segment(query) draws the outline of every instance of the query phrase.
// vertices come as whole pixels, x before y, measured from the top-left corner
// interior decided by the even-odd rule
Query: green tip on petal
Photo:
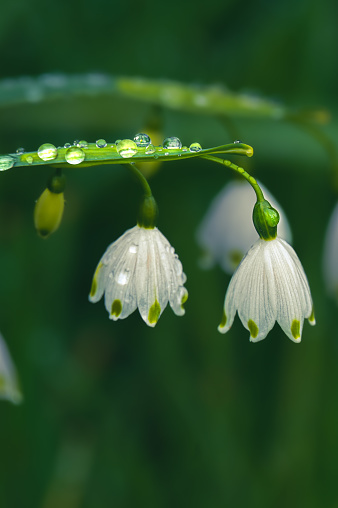
[[[248,328],[250,332],[250,338],[251,338],[255,339],[258,335],[259,331],[259,329],[255,322],[254,321],[250,319],[248,322]]]
[[[150,325],[155,325],[157,322],[160,316],[161,312],[161,308],[159,303],[156,299],[154,303],[151,307],[150,306],[148,317],[148,321]]]
[[[102,264],[103,263],[99,263],[98,267],[97,268],[93,277],[90,293],[90,296],[91,298],[95,296],[97,289],[97,278],[100,268],[101,270]]]
[[[183,311],[184,309],[184,305],[188,299],[188,292],[186,291],[183,296],[181,300],[181,307]]]
[[[114,315],[117,319],[119,317],[122,311],[122,304],[120,300],[114,300],[112,304],[111,310],[111,314],[109,314],[113,317]]]
[[[221,322],[219,326],[219,328],[224,328],[227,322],[227,317],[225,312],[223,309],[223,312]]]
[[[316,324],[315,316],[314,312],[314,308],[312,308],[312,311],[310,317],[308,319],[310,324],[313,326]]]
[[[301,336],[300,335],[300,321],[298,320],[293,320],[291,326],[291,331],[292,335],[296,341],[300,340]]]

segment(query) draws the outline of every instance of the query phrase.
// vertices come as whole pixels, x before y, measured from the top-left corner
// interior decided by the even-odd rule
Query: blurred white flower
[[[110,315],[110,319],[116,320],[127,318],[138,306],[141,316],[147,325],[154,327],[168,302],[177,316],[185,313],[183,306],[188,297],[188,293],[184,286],[186,278],[177,255],[167,240],[157,228],[148,229],[138,226],[127,231],[117,240],[109,246],[100,261],[95,272],[89,299],[93,303],[99,301],[105,292],[105,306]]]
[[[315,324],[312,299],[308,282],[300,261],[292,247],[285,241],[278,237],[269,241],[258,239],[241,262],[231,280],[225,296],[224,311],[222,321],[218,328],[221,333],[226,333],[231,327],[237,310],[244,327],[250,331],[250,340],[254,342],[264,339],[277,321],[287,336],[294,342],[300,342],[301,338],[304,318],[308,319],[311,325]]]
[[[255,192],[245,180],[234,180],[227,184],[214,199],[197,231],[197,242],[205,253],[200,265],[205,268],[210,268],[218,262],[225,272],[232,274],[251,245],[256,241],[258,236],[252,221],[252,213],[256,200]],[[273,208],[277,208],[280,214],[280,221],[278,227],[278,235],[289,243],[292,243],[292,237],[291,230],[284,212],[277,201],[265,187],[265,186],[258,182],[267,201],[269,201]]]
[[[338,304],[338,203],[337,203],[331,216],[327,230],[324,245],[323,266],[324,278],[327,290],[330,295],[336,298]]]
[[[15,404],[18,404],[22,402],[22,394],[19,387],[16,371],[9,352],[5,342],[0,334],[0,398],[6,399]]]

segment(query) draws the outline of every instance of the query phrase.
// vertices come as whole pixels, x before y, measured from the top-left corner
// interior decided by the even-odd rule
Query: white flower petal
[[[150,326],[154,327],[169,301],[171,306],[176,314],[181,315],[185,313],[182,304],[187,297],[187,292],[183,285],[186,279],[182,266],[173,248],[168,241],[157,228],[147,229],[136,226],[122,235],[119,239],[108,247],[100,262],[94,275],[92,289],[89,299],[93,302],[98,301],[105,293],[105,305],[111,319],[122,319],[128,316],[138,307],[143,320]]]
[[[250,340],[254,342],[264,339],[277,320],[283,330],[289,338],[295,342],[300,342],[304,318],[310,318],[310,322],[314,323],[312,298],[306,276],[299,260],[293,249],[283,239],[278,238],[268,241],[259,239],[252,247],[239,266],[231,280],[225,297],[224,312],[227,317],[226,323],[222,322],[218,330],[224,333],[229,330],[237,310],[242,323],[250,332]]]
[[[16,371],[9,352],[5,342],[0,334],[0,398],[6,399],[15,404],[18,404],[22,402],[22,394],[18,382]]]
[[[257,233],[251,220],[252,212],[256,198],[251,186],[243,181],[239,180],[228,183],[214,199],[197,232],[197,242],[205,253],[201,263],[204,268],[210,268],[215,262],[219,263],[226,273],[232,274],[245,254],[258,238]],[[277,201],[265,187],[259,182],[266,199],[280,212],[280,221],[278,227],[279,236],[291,243],[292,239],[291,230],[283,210]]]
[[[323,260],[323,270],[325,283],[328,293],[329,294],[336,299],[338,305],[338,203],[337,203],[330,218],[325,238]]]

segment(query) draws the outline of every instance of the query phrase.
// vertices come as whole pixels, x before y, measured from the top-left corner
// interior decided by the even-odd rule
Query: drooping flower
[[[331,216],[325,237],[323,261],[323,269],[325,282],[328,293],[335,298],[338,304],[338,203],[337,203]]]
[[[255,196],[247,182],[239,180],[228,183],[213,200],[209,209],[197,231],[197,242],[205,254],[200,264],[206,268],[210,268],[217,262],[226,273],[232,274],[245,254],[257,239],[257,234],[251,220],[252,210],[255,204]],[[273,207],[280,211],[279,236],[292,244],[292,233],[285,214],[276,200],[264,186],[259,183],[264,194]]]
[[[308,282],[299,258],[291,246],[281,238],[277,237],[269,241],[258,239],[241,262],[231,280],[225,296],[224,309],[222,321],[218,328],[221,333],[226,333],[231,327],[237,310],[237,312],[245,328],[250,331],[250,341],[256,342],[265,338],[277,321],[287,336],[294,342],[300,342],[302,333],[304,318],[308,319],[311,325],[315,324],[312,299]]]
[[[0,398],[6,399],[15,404],[19,404],[22,400],[22,394],[19,387],[16,371],[6,344],[0,333]]]
[[[127,318],[138,307],[141,316],[148,326],[154,327],[168,302],[176,315],[183,315],[185,311],[183,305],[187,299],[188,293],[184,285],[186,278],[175,250],[161,232],[155,227],[148,228],[137,225],[127,231],[117,240],[109,246],[100,261],[96,269],[93,280],[89,300],[94,303],[100,300],[104,293],[105,305],[111,319],[115,320]]]

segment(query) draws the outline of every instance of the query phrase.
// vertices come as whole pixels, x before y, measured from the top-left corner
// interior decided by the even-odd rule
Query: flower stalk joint
[[[140,227],[147,229],[151,229],[155,228],[157,220],[158,214],[158,207],[156,202],[153,196],[145,196],[142,201],[139,211],[138,218],[137,222]]]
[[[253,211],[253,221],[255,228],[261,239],[268,241],[275,239],[277,235],[277,226],[279,222],[280,218],[278,211],[272,207],[268,201],[264,199],[263,201],[258,200],[255,205]]]

